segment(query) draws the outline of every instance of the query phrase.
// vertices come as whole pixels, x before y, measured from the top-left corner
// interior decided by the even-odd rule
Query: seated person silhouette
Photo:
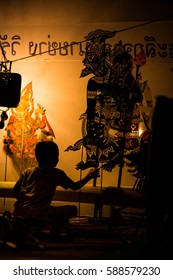
[[[67,222],[70,218],[77,216],[77,207],[74,205],[56,206],[52,206],[51,203],[57,186],[61,186],[66,190],[69,188],[73,190],[78,190],[84,186],[88,181],[96,177],[100,177],[100,172],[99,168],[95,169],[94,168],[90,169],[86,176],[80,180],[75,182],[62,170],[56,167],[59,161],[59,150],[58,146],[55,142],[49,141],[45,141],[41,142],[38,142],[35,149],[35,156],[39,166],[28,168],[23,172],[18,180],[15,184],[13,190],[14,195],[17,200],[14,204],[14,208],[13,213],[14,217],[36,218],[40,218],[55,221],[59,223]]]

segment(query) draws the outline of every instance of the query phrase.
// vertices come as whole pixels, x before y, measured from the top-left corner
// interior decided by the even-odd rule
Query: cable
[[[90,41],[88,40],[84,40],[79,42],[74,42],[70,44],[65,45],[67,46],[57,47],[59,48],[54,48],[51,50],[46,51],[42,52],[41,52],[37,54],[33,53],[35,54],[31,55],[21,58],[17,59],[12,61],[13,63],[18,61],[33,57],[47,53],[55,50],[63,49],[65,47],[67,47],[66,48],[71,46],[73,45],[77,45],[81,43],[83,43],[87,41]]]
[[[167,16],[169,17],[165,17],[158,19],[157,19],[150,21],[140,24],[136,25],[126,28],[116,31],[114,32],[117,33],[122,32],[132,29],[136,28],[150,24],[161,21],[166,20],[170,18],[173,18],[173,16]],[[46,51],[31,55],[21,58],[17,59],[12,61],[13,63],[18,61],[27,59],[33,57],[47,53],[51,51],[58,50],[64,48],[64,46],[61,47],[55,48],[54,48],[51,50]],[[77,45],[83,43],[87,41],[90,41],[90,39],[86,40],[83,40],[78,42],[74,42],[70,44],[67,44],[65,47],[67,48],[73,45]]]
[[[167,17],[166,17],[158,19],[153,20],[145,23],[136,25],[128,28],[122,29],[118,31],[116,31],[117,33],[120,32],[126,31],[132,29],[143,26],[154,23],[155,22],[161,21],[171,18],[173,18],[173,16],[169,16]]]

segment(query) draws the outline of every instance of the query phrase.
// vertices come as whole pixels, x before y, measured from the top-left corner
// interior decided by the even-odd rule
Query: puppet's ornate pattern
[[[131,73],[131,69],[133,64],[131,55],[126,52],[125,51],[121,42],[115,45],[113,51],[106,47],[105,40],[114,36],[116,32],[98,29],[89,33],[85,38],[91,41],[86,43],[86,51],[83,63],[85,66],[81,73],[81,77],[85,77],[90,74],[95,74],[88,80],[87,89],[87,107],[86,112],[81,115],[85,116],[85,123],[86,129],[84,129],[83,139],[77,141],[73,146],[69,146],[66,150],[79,150],[82,144],[86,149],[86,162],[81,162],[77,164],[77,169],[84,169],[90,166],[96,166],[101,162],[105,171],[111,171],[120,161],[119,154],[122,149],[123,144],[122,140],[124,136],[129,139],[131,135],[131,131],[138,131],[138,125],[141,120],[140,117],[140,111],[138,105],[136,104],[142,102],[142,94],[139,85]]]
[[[85,38],[87,40],[85,57],[83,63],[85,67],[80,74],[82,78],[92,74],[94,75],[89,78],[87,85],[87,110],[81,115],[82,123],[82,139],[78,140],[75,144],[68,147],[65,151],[77,151],[83,146],[86,150],[86,161],[81,161],[76,165],[76,169],[84,170],[85,168],[101,165],[104,170],[110,172],[118,165],[122,168],[125,163],[129,167],[128,171],[134,176],[138,178],[145,178],[146,172],[144,160],[146,160],[146,151],[148,147],[150,135],[150,127],[149,123],[150,117],[150,110],[152,106],[152,98],[150,89],[147,81],[142,83],[141,78],[140,67],[146,64],[146,57],[142,48],[134,59],[125,49],[121,41],[114,45],[113,49],[105,42],[107,38],[112,38],[116,32],[98,29],[89,33]],[[139,129],[141,122],[145,128],[141,136],[139,133]],[[133,74],[134,68],[136,69],[135,76]]]

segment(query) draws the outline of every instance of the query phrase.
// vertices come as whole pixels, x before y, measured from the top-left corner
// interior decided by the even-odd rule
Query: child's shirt
[[[19,179],[14,186],[13,190],[14,194],[17,199],[14,205],[14,209],[13,214],[16,216],[40,216],[42,211],[46,209],[50,206],[52,200],[57,186],[60,186],[66,189],[70,188],[75,182],[69,178],[63,170],[56,168],[43,168],[35,167],[33,168],[29,168],[24,171],[21,175]]]

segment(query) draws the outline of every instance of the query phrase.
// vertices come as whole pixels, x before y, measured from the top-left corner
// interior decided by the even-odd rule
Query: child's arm
[[[69,187],[73,190],[77,190],[84,186],[86,183],[92,179],[97,178],[95,177],[100,177],[100,168],[95,168],[97,169],[92,168],[94,169],[90,169],[87,175],[80,180],[75,182],[74,183],[74,184]]]

